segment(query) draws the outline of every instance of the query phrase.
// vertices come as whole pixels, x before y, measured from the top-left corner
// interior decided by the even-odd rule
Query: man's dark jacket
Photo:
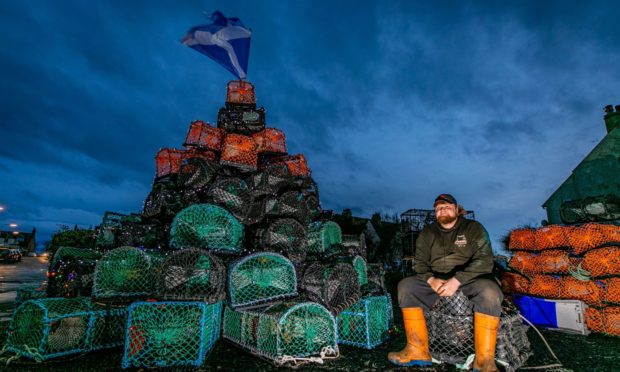
[[[415,265],[416,276],[425,281],[432,276],[444,279],[455,277],[462,285],[477,277],[483,276],[489,278],[493,268],[493,255],[491,245],[487,231],[479,222],[459,217],[454,227],[449,230],[443,230],[437,221],[425,227],[416,240]]]

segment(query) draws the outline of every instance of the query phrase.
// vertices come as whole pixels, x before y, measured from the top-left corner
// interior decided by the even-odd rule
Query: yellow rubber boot
[[[388,360],[393,363],[400,366],[432,366],[432,359],[429,352],[427,328],[422,308],[418,307],[412,308],[402,308],[404,327],[407,343],[404,349],[398,352],[390,352],[388,355]]]
[[[474,317],[475,357],[473,367],[473,371],[486,372],[491,372],[498,371],[495,361],[495,354],[497,333],[499,324],[499,317],[496,317],[481,313],[475,312]]]

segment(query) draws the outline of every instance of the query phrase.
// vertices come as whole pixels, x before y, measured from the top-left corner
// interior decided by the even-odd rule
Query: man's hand
[[[453,295],[457,291],[461,284],[454,276],[443,283],[436,292],[442,297],[449,297]]]
[[[435,292],[439,294],[438,289],[447,281],[445,280],[439,279],[434,277],[430,277],[427,281],[427,282],[433,290]]]

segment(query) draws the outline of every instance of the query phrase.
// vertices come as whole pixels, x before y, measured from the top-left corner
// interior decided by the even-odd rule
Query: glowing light
[[[18,227],[19,226],[15,223],[11,223],[10,222],[9,227],[14,228]]]
[[[3,212],[5,208],[4,207],[4,206],[0,206],[0,213],[2,210]]]

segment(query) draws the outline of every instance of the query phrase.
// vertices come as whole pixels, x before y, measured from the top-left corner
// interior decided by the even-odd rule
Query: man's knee
[[[488,307],[495,307],[499,308],[503,300],[503,294],[500,289],[499,286],[491,282],[491,285],[485,286],[478,295],[483,303]]]
[[[423,304],[420,297],[424,297],[423,293],[423,286],[425,283],[419,279],[415,277],[408,277],[403,279],[398,283],[397,290],[398,296],[398,300],[400,307],[416,307],[423,306]]]

